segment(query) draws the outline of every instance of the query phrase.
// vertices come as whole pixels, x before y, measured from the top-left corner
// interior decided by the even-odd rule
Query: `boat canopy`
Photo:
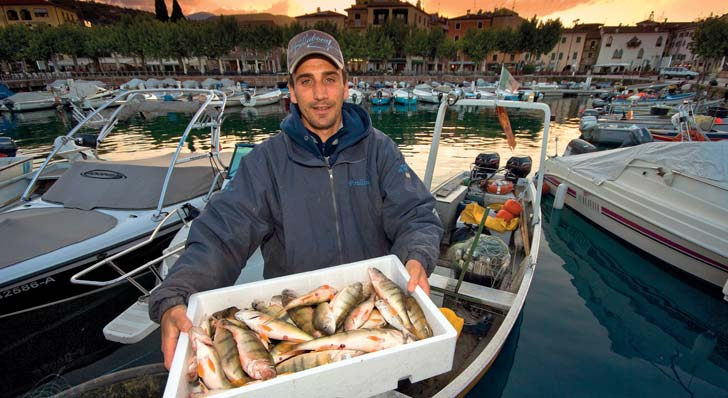
[[[0,269],[42,255],[96,236],[108,231],[116,225],[117,221],[114,217],[95,211],[82,211],[74,209],[54,208],[38,208],[8,212],[0,215],[0,233],[3,238],[0,245],[3,255],[0,259]]]
[[[137,209],[153,209],[157,204],[160,197],[163,183],[172,159],[171,154],[158,157],[132,161],[77,161],[43,196],[43,200],[61,204],[66,208],[89,210],[97,208],[132,210]],[[202,158],[176,165],[165,198],[165,206],[185,201],[204,194],[210,187],[210,182],[214,179],[216,170],[211,166],[209,158]]]
[[[633,161],[644,161],[656,164],[664,168],[668,172],[673,171],[689,176],[711,180],[721,184],[728,184],[728,156],[728,141],[717,142],[653,142],[625,148],[555,158],[572,172],[578,172],[591,177],[593,182],[599,185],[606,181],[615,181]]]

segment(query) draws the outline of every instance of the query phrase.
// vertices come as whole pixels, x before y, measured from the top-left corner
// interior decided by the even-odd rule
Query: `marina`
[[[123,346],[103,340],[100,329],[124,308],[120,306],[104,319],[94,320],[99,324],[87,327],[96,330],[98,349],[91,352],[91,343],[62,354],[72,359],[53,370],[52,365],[34,383],[36,392],[64,389],[113,372],[159,361],[158,332],[153,332],[138,343]],[[448,109],[444,118],[438,168],[432,177],[433,185],[439,185],[459,170],[470,168],[479,153],[495,150],[504,154],[502,132],[494,112],[475,108],[466,104]],[[383,110],[380,106],[368,106],[374,125],[388,133],[399,145],[411,167],[423,177],[437,113],[437,105],[418,104],[405,106],[392,105]],[[718,289],[704,287],[699,281],[672,276],[675,272],[663,262],[638,255],[629,261],[667,275],[666,279],[704,300],[714,312],[698,321],[704,333],[697,344],[712,347],[704,360],[711,374],[726,372],[726,338],[723,325],[727,312]],[[285,111],[283,103],[265,106],[228,109],[221,129],[220,142],[223,151],[233,149],[237,142],[259,142],[275,134]],[[507,397],[510,391],[523,391],[516,387],[518,378],[524,376],[517,371],[531,355],[520,348],[512,352],[513,339],[527,341],[539,335],[540,326],[524,331],[523,324],[529,322],[529,304],[524,311],[497,359],[471,394],[501,388],[498,393]],[[109,142],[115,150],[105,153],[110,157],[122,159],[129,157],[135,150],[124,142],[135,142],[136,151],[154,153],[180,139],[178,135],[153,133],[145,138],[143,131],[170,131],[182,122],[181,115],[170,113],[148,118],[133,118],[118,137],[109,136]],[[25,132],[36,131],[40,124],[47,131],[57,130],[56,134],[64,134],[64,121],[71,123],[64,114],[53,112],[41,117],[30,117],[28,122],[13,116],[3,119],[2,133],[13,137],[23,149],[31,153],[49,150],[54,133],[42,138]],[[543,121],[535,114],[522,110],[511,110],[511,122],[519,144],[514,154],[527,154],[535,159],[533,169],[538,170]],[[577,114],[584,101],[575,98],[559,100],[545,99],[553,113],[552,132],[562,143],[579,136]],[[697,391],[697,395],[726,392],[722,381],[699,371],[700,355],[696,354],[680,368],[702,382],[689,386]],[[562,259],[568,263],[569,255],[547,249],[558,241],[549,241],[548,230],[540,245],[546,248],[545,263],[549,273],[563,273]],[[691,339],[687,337],[657,348],[689,352]],[[192,131],[190,148],[209,149],[202,136]],[[610,238],[615,248],[605,250],[611,253],[634,252],[630,246]],[[546,205],[541,207],[548,228],[556,212]],[[597,267],[602,263],[591,263],[588,256],[579,255],[588,267]],[[140,294],[131,287],[123,295],[132,299]],[[567,366],[576,366],[582,360],[578,355],[571,358]],[[557,146],[552,139],[547,146],[548,153],[555,153]],[[618,350],[613,353],[614,367],[624,351]],[[562,303],[566,308],[579,309],[577,303]],[[566,390],[585,387],[574,381]],[[559,289],[568,289],[572,284],[561,282]],[[71,328],[80,321],[68,317]],[[540,271],[536,271],[534,282],[536,290]],[[549,382],[539,377],[538,381],[548,388]],[[551,301],[542,297],[538,307]],[[563,219],[579,218],[563,216],[557,224],[563,225]],[[555,318],[546,324],[561,325]],[[650,287],[650,280],[646,279],[641,283]],[[668,327],[661,324],[666,333],[672,333]],[[589,234],[604,233],[587,229]],[[563,356],[553,352],[554,360]],[[564,390],[552,386],[554,393]],[[245,271],[256,272],[254,265]],[[495,382],[491,375],[501,375]],[[63,368],[62,374],[52,375]],[[644,372],[651,372],[657,369],[649,368]],[[624,317],[631,317],[626,309]],[[544,261],[539,259],[539,268]]]

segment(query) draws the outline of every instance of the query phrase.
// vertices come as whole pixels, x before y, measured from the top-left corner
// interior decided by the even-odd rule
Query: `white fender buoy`
[[[568,190],[568,185],[565,183],[561,183],[557,188],[555,195],[555,198],[553,204],[553,208],[556,209],[562,209],[564,205],[565,199],[566,194]]]

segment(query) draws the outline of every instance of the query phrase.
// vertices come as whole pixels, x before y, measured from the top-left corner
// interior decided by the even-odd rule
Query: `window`
[[[7,13],[7,19],[12,21],[16,21],[19,20],[18,13],[14,10],[8,10]]]
[[[551,61],[554,61],[556,56],[556,53],[551,53]]]
[[[481,21],[480,20],[477,24],[478,29],[482,29],[483,27],[483,22]]]
[[[45,8],[34,8],[33,11],[34,16],[40,18],[45,18],[49,17],[49,14],[47,9]]]
[[[455,29],[458,30],[462,29],[461,28],[461,24],[460,23],[456,23],[455,25]]]
[[[590,43],[590,49],[595,49],[596,45],[596,41],[594,40],[593,39]]]
[[[497,54],[493,54],[492,61],[493,62],[497,62]]]
[[[513,62],[515,61],[515,54],[511,54],[510,57],[510,61]]]
[[[26,9],[22,9],[20,12],[20,16],[21,20],[32,20],[31,13]]]
[[[558,59],[561,60],[563,59],[563,53],[560,52],[558,56]]]
[[[580,37],[576,37],[576,43],[580,43],[581,41],[581,37],[579,36]]]
[[[644,55],[644,50],[643,48],[639,48],[641,49],[639,50],[637,55],[637,59],[642,59]]]
[[[611,36],[610,35],[607,39],[605,46],[608,47],[610,47],[612,45],[613,37]]]
[[[566,37],[562,37],[561,40],[561,42],[562,44],[566,42]]]
[[[620,49],[616,49],[618,50],[615,50],[612,58],[614,58],[618,59],[622,58],[622,50]]]
[[[455,41],[458,41],[459,40],[459,36],[457,35],[455,35],[454,38]]]
[[[656,42],[656,46],[659,47],[662,45],[663,40],[662,36],[659,36]]]
[[[578,52],[574,52],[572,56],[572,59],[575,60],[577,59],[577,56]]]
[[[358,13],[356,13],[355,16],[355,20],[359,20],[361,19],[361,15]]]
[[[588,53],[588,58],[592,59],[591,58],[593,57],[593,53],[591,52]]]

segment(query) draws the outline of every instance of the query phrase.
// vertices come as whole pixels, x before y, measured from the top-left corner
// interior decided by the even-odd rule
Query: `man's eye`
[[[299,83],[303,85],[308,85],[312,82],[311,81],[310,79],[303,79],[305,80],[301,80]]]

